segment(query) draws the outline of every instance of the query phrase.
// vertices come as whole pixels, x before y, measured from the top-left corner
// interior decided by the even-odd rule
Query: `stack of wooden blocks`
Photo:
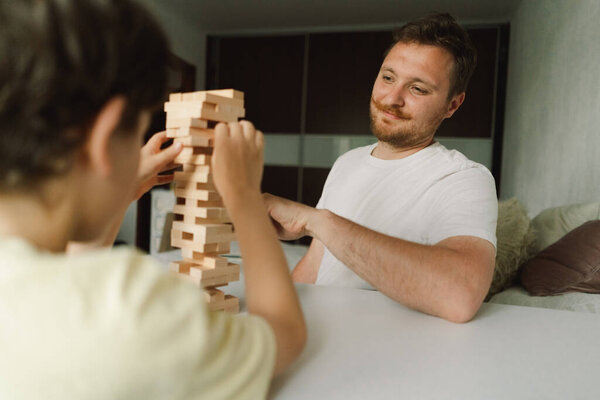
[[[176,203],[173,210],[174,220],[171,235],[171,245],[181,249],[183,260],[170,263],[170,269],[175,272],[181,274],[204,290],[209,309],[239,312],[239,302],[236,297],[224,294],[219,288],[239,279],[240,267],[236,264],[230,263],[222,255],[230,252],[230,242],[235,239],[232,225],[220,197],[213,184],[210,160],[214,143],[214,126],[219,122],[234,122],[245,116],[243,93],[232,89],[170,94],[169,101],[165,104],[167,136],[181,143],[184,147],[174,162],[183,166],[183,171],[175,171],[175,189]]]

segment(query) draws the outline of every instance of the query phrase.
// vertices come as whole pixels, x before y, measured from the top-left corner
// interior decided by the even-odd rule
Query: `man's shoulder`
[[[375,144],[371,144],[364,146],[356,147],[347,151],[339,156],[336,160],[334,164],[345,163],[351,163],[353,164],[360,161],[365,159],[371,152]]]
[[[491,178],[492,176],[488,168],[482,164],[470,159],[461,152],[455,149],[449,149],[438,142],[434,144],[432,162],[436,165],[436,169],[448,176],[452,174],[458,173],[462,175],[487,176]]]

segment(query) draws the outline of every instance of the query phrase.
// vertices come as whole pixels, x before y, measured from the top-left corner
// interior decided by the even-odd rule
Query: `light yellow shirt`
[[[42,252],[20,239],[0,237],[0,399],[79,399],[115,400],[150,399],[261,399],[266,395],[275,359],[275,339],[271,329],[262,318],[209,312],[199,289],[175,275],[163,271],[157,262],[130,248],[106,249],[70,257]]]

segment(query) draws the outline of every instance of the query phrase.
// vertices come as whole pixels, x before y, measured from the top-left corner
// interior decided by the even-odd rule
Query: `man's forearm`
[[[381,292],[403,304],[429,314],[436,315],[451,320],[460,321],[468,318],[463,316],[463,309],[471,304],[480,304],[483,298],[479,292],[485,292],[476,287],[482,285],[482,278],[472,272],[478,268],[459,251],[441,246],[433,246],[423,245],[378,233],[325,210],[316,210],[307,221],[307,231],[325,245],[333,255]],[[474,294],[482,299],[472,299]]]

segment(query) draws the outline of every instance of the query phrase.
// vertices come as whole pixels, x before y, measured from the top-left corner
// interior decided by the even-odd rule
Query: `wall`
[[[544,208],[566,204],[600,200],[600,40],[600,2],[593,0],[563,1],[558,0],[522,1],[511,20],[511,32],[504,139],[501,198],[518,197],[533,216]]]
[[[205,86],[205,75],[206,33],[198,26],[189,21],[190,16],[186,14],[187,10],[183,8],[176,9],[163,0],[138,0],[144,5],[154,14],[169,37],[173,52],[180,57],[196,66],[196,88],[201,91]],[[136,203],[132,203],[128,209],[117,237],[117,239],[131,244],[135,244],[136,220],[137,210]]]
[[[145,5],[157,18],[169,36],[170,41],[173,52],[180,57],[196,66],[196,88],[201,91],[205,86],[205,75],[206,33],[202,27],[193,23],[193,15],[189,15],[189,11],[185,8],[181,7],[177,8],[167,1],[161,0],[139,0],[139,2]]]

